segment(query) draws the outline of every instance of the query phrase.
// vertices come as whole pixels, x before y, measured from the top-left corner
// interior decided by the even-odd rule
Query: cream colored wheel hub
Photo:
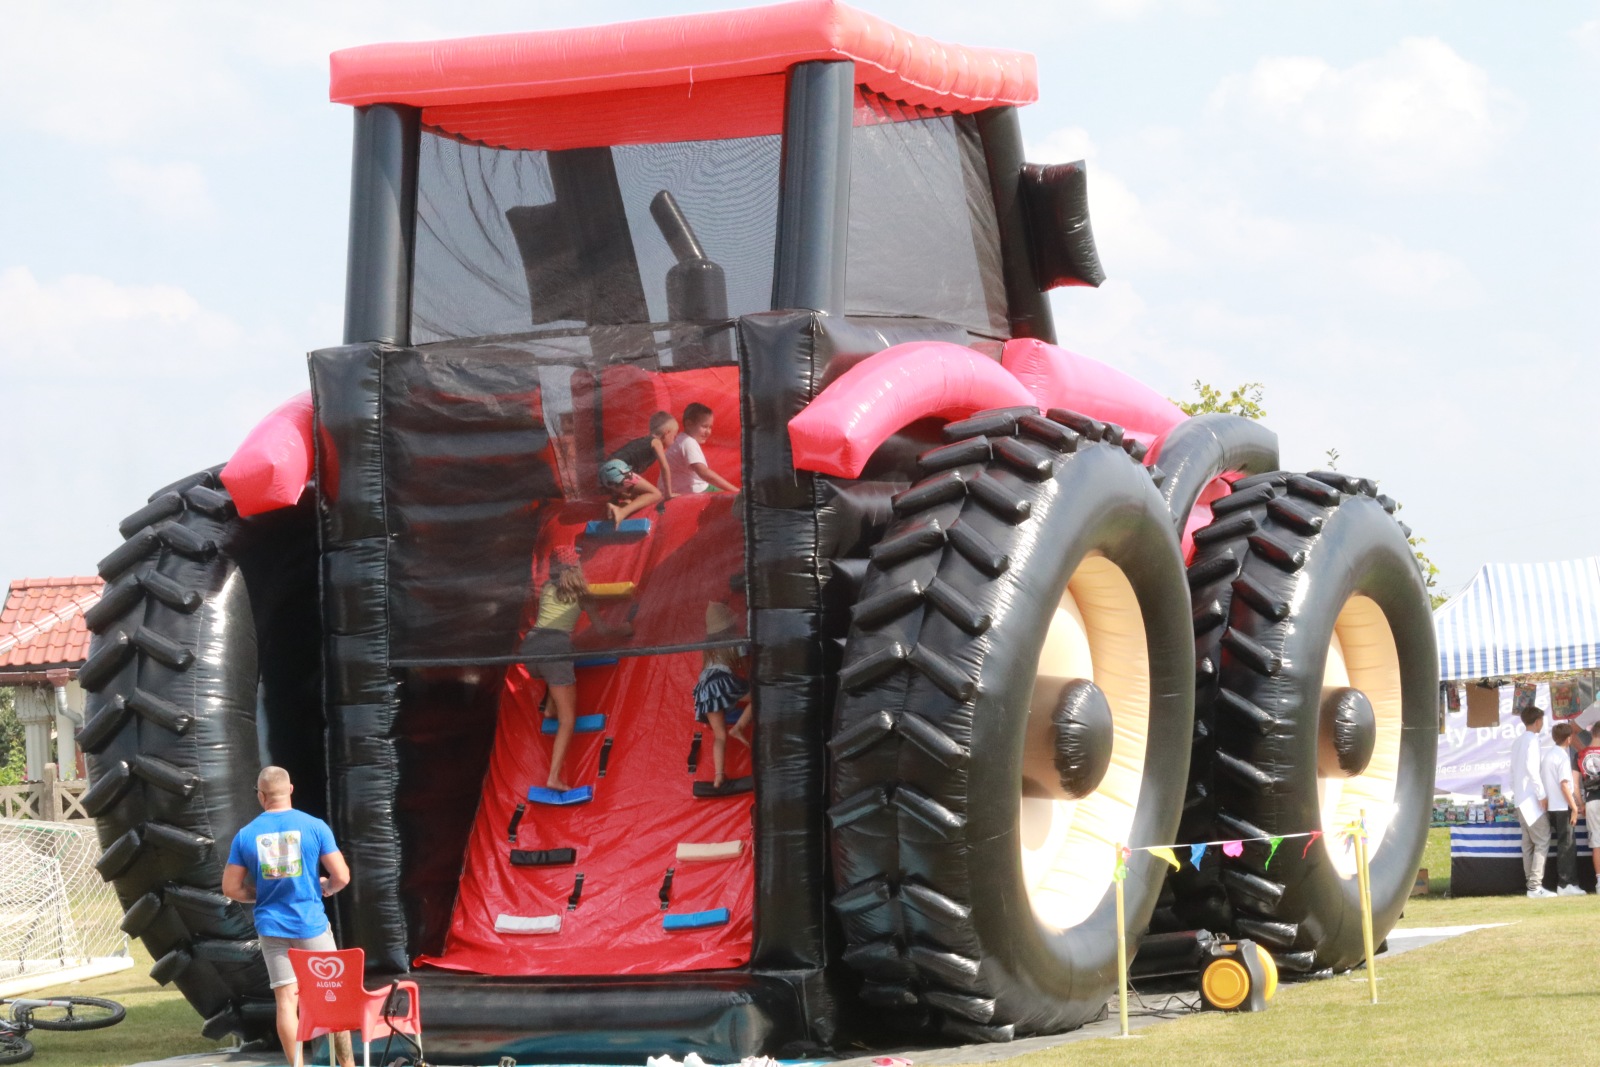
[[[1336,621],[1324,668],[1322,716],[1337,714],[1341,691],[1355,690],[1371,710],[1371,755],[1353,775],[1327,763],[1325,747],[1318,757],[1318,780],[1322,841],[1329,857],[1342,879],[1356,875],[1355,848],[1347,846],[1346,829],[1365,818],[1369,863],[1381,848],[1394,811],[1402,738],[1402,679],[1395,639],[1381,607],[1369,597],[1357,595],[1346,600]],[[1318,725],[1325,739],[1331,726],[1325,720]]]
[[[1035,919],[1050,930],[1066,930],[1088,919],[1110,886],[1116,845],[1128,843],[1138,803],[1148,740],[1150,709],[1150,670],[1144,617],[1126,574],[1108,559],[1098,554],[1087,557],[1074,572],[1052,616],[1040,655],[1024,741],[1022,795],[1020,816],[1022,873]],[[1094,708],[1103,703],[1110,726],[1103,733],[1109,744],[1102,774],[1087,773],[1077,789],[1063,785],[1058,743],[1064,729],[1082,728],[1082,733],[1095,738],[1101,731],[1087,722],[1099,717]],[[1078,709],[1063,715],[1064,696],[1075,691],[1081,698]]]

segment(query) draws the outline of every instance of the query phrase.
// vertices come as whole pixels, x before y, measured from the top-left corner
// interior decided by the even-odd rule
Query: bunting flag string
[[[1212,846],[1219,846],[1224,855],[1234,859],[1242,855],[1246,844],[1260,841],[1268,845],[1268,854],[1262,869],[1267,869],[1284,841],[1292,839],[1306,839],[1302,852],[1302,860],[1307,857],[1313,844],[1324,835],[1324,830],[1318,830],[1251,838],[1197,842],[1185,845],[1152,845],[1132,847],[1118,844],[1115,876],[1118,881],[1126,879],[1127,863],[1135,852],[1147,852],[1170,865],[1174,870],[1181,870],[1183,863],[1176,850],[1185,846],[1188,850],[1188,861],[1196,869],[1200,868],[1203,858]],[[1349,823],[1335,833],[1349,849],[1357,836],[1366,841],[1367,833],[1363,820],[1358,819]]]
[[[1143,851],[1181,871],[1182,865],[1175,850],[1185,845],[1150,845],[1131,847],[1119,842],[1115,847],[1114,883],[1117,912],[1117,936],[1119,983],[1119,1010],[1123,1036],[1128,1036],[1127,1015],[1128,978],[1125,933],[1124,894],[1129,862],[1134,852]],[[1361,899],[1363,934],[1370,1002],[1378,1004],[1374,955],[1368,856],[1369,834],[1366,824],[1367,811],[1363,810],[1359,817],[1330,834],[1342,838],[1346,849],[1355,847],[1357,862],[1357,876]],[[1269,846],[1263,868],[1268,870],[1284,840],[1305,838],[1302,859],[1307,857],[1313,844],[1325,835],[1323,828],[1302,832],[1237,839],[1187,843],[1189,862],[1198,870],[1210,846],[1217,845],[1226,857],[1241,857],[1246,843],[1261,842]]]

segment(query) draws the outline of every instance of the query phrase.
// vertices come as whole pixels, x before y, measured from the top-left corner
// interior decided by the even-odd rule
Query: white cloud
[[[1217,14],[1221,7],[1213,0],[1086,0],[1082,5],[1088,13],[1110,21],[1131,21],[1164,8],[1173,9],[1190,14],[1207,15]]]
[[[205,173],[193,163],[181,162],[150,164],[128,157],[115,157],[109,164],[110,176],[117,190],[134,201],[146,211],[160,220],[178,222],[208,221],[215,217],[216,210]]]
[[[25,266],[0,270],[0,369],[9,381],[91,375],[97,380],[171,375],[201,369],[209,364],[234,362],[254,348],[237,322],[204,308],[184,289],[169,285],[122,285],[102,277],[76,274],[43,283]]]
[[[0,380],[6,383],[4,419],[11,489],[16,499],[45,502],[47,506],[21,509],[0,530],[0,577],[91,572],[95,561],[117,544],[116,522],[141,504],[150,491],[185,474],[226,460],[254,423],[283,400],[306,387],[303,360],[275,327],[246,329],[229,317],[208,309],[190,293],[175,284],[124,285],[103,277],[81,274],[42,279],[26,267],[0,269]]]
[[[1461,174],[1480,168],[1495,155],[1511,122],[1512,100],[1492,84],[1487,73],[1437,38],[1408,38],[1383,55],[1340,69],[1317,57],[1272,57],[1260,60],[1249,73],[1224,78],[1209,102],[1215,118],[1267,137],[1275,149],[1288,150],[1321,171],[1402,189],[1423,189],[1453,183]]]
[[[1357,247],[1345,260],[1354,275],[1363,279],[1373,287],[1391,297],[1443,307],[1463,306],[1479,295],[1481,287],[1465,263],[1454,257],[1433,250],[1409,248],[1397,240],[1387,236],[1373,236],[1362,239],[1363,248]]]
[[[1600,19],[1593,19],[1582,24],[1571,32],[1571,36],[1578,46],[1580,50],[1592,58],[1600,58]]]
[[[1029,161],[1043,163],[1072,162],[1082,160],[1093,160],[1098,154],[1098,148],[1086,129],[1074,126],[1057,128],[1049,133],[1041,142],[1028,142],[1025,146],[1025,155]]]
[[[216,22],[228,20],[209,5],[182,5],[171,2],[59,4],[24,0],[6,6],[6,33],[0,36],[0,96],[7,100],[6,121],[73,142],[98,146],[129,144],[146,137],[204,133],[208,140],[249,130],[258,107],[230,57],[230,35]]]

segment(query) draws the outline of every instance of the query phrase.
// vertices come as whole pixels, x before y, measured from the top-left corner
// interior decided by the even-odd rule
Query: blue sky
[[[1183,398],[1196,377],[1223,386],[1259,380],[1288,467],[1315,469],[1337,448],[1339,469],[1379,478],[1455,589],[1483,562],[1558,559],[1596,553],[1600,484],[1593,459],[1600,281],[1600,3],[1378,2],[1303,3],[1106,0],[1061,4],[894,2],[861,5],[913,31],[956,42],[1028,49],[1039,55],[1041,102],[1022,113],[1033,160],[1088,159],[1093,219],[1109,283],[1056,294],[1060,341]],[[114,524],[162,483],[227,457],[256,419],[305,385],[304,352],[340,340],[351,115],[326,100],[326,53],[343,45],[567,26],[705,9],[705,4],[442,2],[57,4],[9,0],[0,52],[0,125],[8,148],[0,179],[0,413],[7,505],[0,529],[0,579],[88,572],[117,541]]]

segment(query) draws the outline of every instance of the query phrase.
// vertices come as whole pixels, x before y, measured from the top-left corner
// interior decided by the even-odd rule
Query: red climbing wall
[[[619,975],[727,968],[747,963],[752,939],[751,793],[712,799],[693,798],[692,782],[712,780],[711,730],[694,722],[691,692],[702,665],[700,652],[622,658],[613,664],[578,668],[578,714],[604,713],[604,731],[575,735],[563,772],[568,783],[595,787],[592,803],[562,807],[528,804],[513,846],[506,833],[518,801],[548,777],[551,738],[540,733],[542,684],[519,666],[509,672],[484,791],[466,855],[465,869],[444,952],[418,963],[495,975]],[[540,534],[541,553],[560,543],[577,543],[589,582],[637,581],[635,597],[603,608],[607,620],[633,614],[631,645],[681,644],[705,640],[705,606],[711,599],[727,603],[742,620],[743,535],[732,494],[707,494],[668,501],[663,512],[649,511],[651,533],[635,538],[586,538],[582,522],[597,515],[593,508],[570,506]],[[667,933],[658,894],[667,868],[675,868],[669,912],[684,913],[727,907],[732,917],[726,925]],[[740,858],[714,862],[676,862],[678,844],[744,841]],[[530,868],[510,865],[510,849],[543,849],[576,848],[574,866]],[[496,933],[496,915],[562,916],[561,930],[553,934]],[[750,774],[749,750],[729,741],[728,777]],[[695,733],[704,734],[697,774],[686,768]],[[597,777],[600,752],[606,737],[613,739],[605,777]],[[576,909],[568,902],[578,872],[585,877]],[[580,648],[586,643],[586,625],[575,637]]]

